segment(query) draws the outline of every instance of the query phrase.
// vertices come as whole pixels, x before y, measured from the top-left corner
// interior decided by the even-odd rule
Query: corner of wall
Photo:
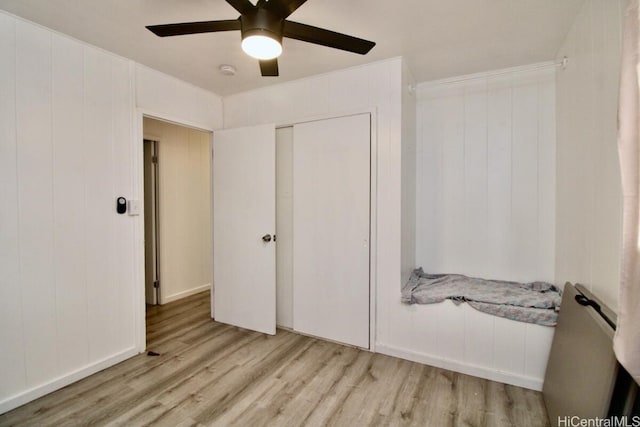
[[[417,123],[416,118],[417,101],[416,94],[416,82],[406,61],[402,57],[402,73],[401,84],[402,96],[401,100],[402,106],[402,134],[401,138],[402,154],[402,166],[401,188],[402,196],[401,207],[402,211],[401,226],[402,239],[401,248],[401,283],[405,283],[416,266],[416,158],[417,151],[416,130]]]
[[[555,272],[555,283],[582,283],[614,310],[617,306],[621,237],[622,203],[617,147],[617,103],[620,68],[622,17],[626,0],[601,1],[586,0],[557,54],[557,58],[568,57],[567,68],[558,71],[556,79],[557,153]]]

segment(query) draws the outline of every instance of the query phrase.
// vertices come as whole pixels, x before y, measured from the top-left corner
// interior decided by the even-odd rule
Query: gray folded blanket
[[[561,292],[555,285],[544,282],[521,283],[508,281],[488,280],[453,274],[427,274],[423,272],[422,267],[414,270],[408,282],[402,288],[402,302],[409,304],[424,304],[439,303],[448,298],[457,304],[467,302],[475,309],[498,316],[514,320],[548,326],[556,326],[561,299]]]

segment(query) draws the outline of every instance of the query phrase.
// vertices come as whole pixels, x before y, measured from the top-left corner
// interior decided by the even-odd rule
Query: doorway
[[[204,131],[144,116],[143,120],[144,154],[144,196],[145,266],[145,301],[148,305],[169,303],[202,292],[210,290],[212,281],[211,182],[211,133]]]

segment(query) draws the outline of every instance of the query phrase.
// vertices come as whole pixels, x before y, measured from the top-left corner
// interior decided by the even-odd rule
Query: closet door
[[[276,306],[275,271],[275,131],[273,124],[218,131],[214,132],[212,173],[213,180],[213,295],[214,318],[218,321],[269,334],[275,334]]]
[[[294,330],[364,348],[369,348],[369,308],[370,164],[370,114],[364,114],[333,119],[310,122],[294,125],[293,185],[293,242]]]

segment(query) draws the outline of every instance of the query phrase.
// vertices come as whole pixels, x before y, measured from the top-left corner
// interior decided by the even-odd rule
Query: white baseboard
[[[187,297],[207,290],[211,288],[211,284],[206,284],[201,286],[184,291],[171,295],[163,296],[161,304],[165,304]]]
[[[0,401],[0,414],[7,412],[29,402],[93,374],[123,361],[137,355],[138,351],[133,347],[122,352],[101,360],[82,368],[52,380],[48,382],[19,393],[4,400]]]
[[[376,343],[376,352],[383,354],[408,360],[465,374],[503,383],[538,391],[542,390],[544,378],[535,378],[497,370],[486,367],[469,364],[436,356],[421,353],[381,343]]]

